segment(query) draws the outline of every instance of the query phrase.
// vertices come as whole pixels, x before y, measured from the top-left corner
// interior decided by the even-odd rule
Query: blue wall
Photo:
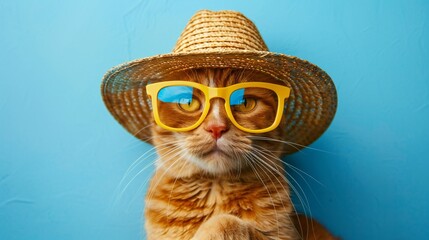
[[[304,192],[310,209],[297,202],[298,208],[307,211],[345,239],[423,239],[429,235],[428,139],[429,131],[429,1],[264,1],[168,1],[164,0],[90,1],[19,1],[7,0],[0,3],[0,239],[141,239],[144,235],[141,223],[145,183],[153,169],[150,163],[155,157],[150,156],[124,177],[127,168],[151,147],[133,138],[114,121],[102,103],[99,88],[102,76],[110,67],[132,59],[169,52],[186,23],[196,10],[204,8],[215,10],[230,9],[241,11],[256,23],[271,50],[301,57],[318,65],[329,73],[336,83],[339,96],[339,105],[336,117],[328,131],[308,149],[287,158],[290,163],[309,175],[290,171],[301,196]],[[138,174],[145,165],[150,166]]]

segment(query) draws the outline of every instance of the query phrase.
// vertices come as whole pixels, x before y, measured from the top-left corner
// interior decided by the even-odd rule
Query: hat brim
[[[266,73],[281,81],[287,86],[291,88],[291,94],[285,105],[285,125],[278,126],[284,128],[284,136],[280,140],[289,142],[293,144],[285,151],[289,153],[296,151],[316,140],[329,126],[335,114],[337,106],[337,96],[335,87],[330,76],[317,66],[307,61],[295,57],[277,53],[261,51],[224,51],[220,52],[174,53],[139,59],[119,65],[109,70],[103,78],[101,89],[105,105],[118,122],[126,128],[131,134],[144,141],[151,143],[151,131],[152,117],[150,100],[146,94],[145,86],[150,82],[156,82],[175,72],[200,68],[224,68],[247,69]]]

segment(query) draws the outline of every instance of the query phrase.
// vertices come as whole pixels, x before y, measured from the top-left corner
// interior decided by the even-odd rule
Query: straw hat
[[[176,43],[172,53],[139,59],[119,65],[109,70],[104,76],[101,88],[104,102],[108,109],[118,122],[124,126],[130,133],[144,141],[151,143],[151,131],[149,126],[152,122],[151,104],[146,94],[145,87],[148,82],[156,82],[173,73],[191,69],[204,68],[224,68],[249,69],[266,73],[283,82],[287,86],[291,88],[291,94],[285,105],[284,115],[286,120],[286,126],[279,126],[285,129],[283,139],[304,146],[308,145],[318,138],[328,127],[335,114],[337,103],[336,89],[330,77],[321,69],[313,64],[295,57],[277,53],[269,52],[255,25],[241,13],[232,11],[224,11],[214,12],[206,10],[197,12],[190,20]],[[293,146],[287,151],[292,152],[296,150]]]

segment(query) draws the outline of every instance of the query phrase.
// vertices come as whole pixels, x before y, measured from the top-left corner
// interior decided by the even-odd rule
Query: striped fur
[[[255,135],[250,135],[241,131],[230,124],[221,102],[211,105],[221,107],[212,109],[202,125],[193,131],[181,133],[167,131],[154,124],[152,132],[159,157],[155,174],[151,181],[145,204],[145,224],[148,240],[154,240],[255,239],[301,239],[301,234],[316,236],[313,232],[326,230],[316,224],[309,235],[295,215],[289,195],[289,189],[280,157],[283,147],[281,142],[268,142],[255,139]],[[213,86],[224,86],[239,82],[255,80],[276,82],[265,75],[225,69],[215,70],[198,70],[171,76],[170,79],[185,79]],[[224,124],[228,128],[220,139],[214,140],[206,130],[207,124]],[[282,128],[256,136],[277,139],[282,135]],[[171,114],[170,118],[174,122],[174,114]],[[252,121],[263,121],[263,119],[252,119]]]

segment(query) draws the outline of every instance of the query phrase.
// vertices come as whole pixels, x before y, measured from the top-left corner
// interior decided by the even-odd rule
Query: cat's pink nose
[[[224,124],[211,124],[206,127],[205,126],[205,130],[211,133],[212,137],[217,140],[218,139],[222,136],[222,134],[228,131],[228,127]]]

